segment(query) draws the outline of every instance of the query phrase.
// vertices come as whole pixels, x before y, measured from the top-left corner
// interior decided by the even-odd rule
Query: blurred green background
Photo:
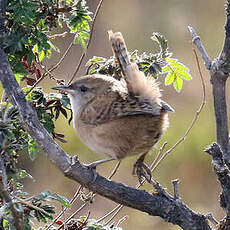
[[[192,47],[191,39],[187,29],[188,24],[193,26],[201,38],[211,58],[217,57],[221,49],[224,37],[224,25],[225,21],[224,0],[163,0],[128,0],[124,1],[120,0],[113,1],[105,0],[97,19],[92,41],[90,45],[86,60],[94,55],[108,57],[112,55],[107,33],[109,29],[122,32],[129,50],[154,51],[155,46],[150,38],[152,32],[161,32],[168,40],[170,49],[178,59],[190,68],[193,78],[191,82],[184,82],[184,87],[181,93],[177,93],[171,86],[165,87],[163,78],[159,79],[163,93],[163,98],[177,111],[170,115],[170,127],[156,147],[152,154],[147,157],[147,162],[151,162],[163,142],[168,141],[167,149],[173,145],[185,132],[192,120],[201,102],[202,96],[201,84]],[[209,75],[203,66],[204,61],[200,60],[207,89],[207,103],[192,131],[184,142],[165,159],[152,176],[159,181],[171,194],[172,190],[171,180],[178,178],[180,182],[179,187],[180,196],[187,205],[197,212],[205,214],[212,212],[217,219],[222,218],[224,214],[218,203],[220,187],[210,165],[211,161],[210,157],[203,152],[204,148],[215,140],[215,124],[211,89],[209,79]],[[47,189],[58,193],[71,199],[78,186],[75,182],[68,180],[58,171],[43,153],[39,153],[38,159],[33,162],[24,158],[20,164],[34,176],[36,182],[26,181],[25,190],[33,194],[39,193]],[[128,208],[124,208],[115,219],[115,222],[127,214],[129,218],[121,225],[125,230],[140,229],[147,229],[173,230],[181,228],[166,223],[158,217],[152,217],[144,213]],[[72,127],[65,120],[59,119],[56,123],[58,132],[64,133],[69,143],[60,145],[71,155],[77,154],[81,162],[91,162],[105,157],[94,153],[81,143]],[[82,51],[80,47],[74,46],[62,65],[55,72],[55,77],[68,79],[72,76]],[[133,164],[138,156],[123,160],[118,172],[114,177],[115,180],[134,187],[138,179],[131,175]],[[104,198],[97,196],[94,202],[79,214],[85,215],[89,207],[91,211],[91,217],[98,218],[113,208],[116,204]],[[55,39],[56,46],[60,47],[61,52],[48,61],[46,65],[50,66],[58,61],[61,55],[71,42],[72,34],[64,38]],[[98,172],[106,177],[116,164],[112,162],[98,167]],[[53,83],[50,79],[42,83],[48,93]],[[95,11],[98,1],[88,1],[91,11]],[[78,76],[85,73],[86,69],[83,64]],[[80,201],[73,207],[73,211],[80,206]],[[152,187],[145,185],[144,189],[150,191]]]

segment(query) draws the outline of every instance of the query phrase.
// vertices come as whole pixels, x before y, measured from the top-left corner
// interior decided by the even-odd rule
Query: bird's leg
[[[143,154],[138,158],[138,159],[134,165],[133,170],[133,175],[136,175],[137,176],[140,183],[142,182],[142,178],[144,177],[149,183],[151,181],[151,177],[152,177],[150,168],[144,163],[145,155],[146,157],[147,152]]]
[[[110,157],[108,158],[107,158],[93,162],[89,164],[83,164],[87,167],[92,168],[96,168],[97,165],[110,161],[115,160],[117,159]]]

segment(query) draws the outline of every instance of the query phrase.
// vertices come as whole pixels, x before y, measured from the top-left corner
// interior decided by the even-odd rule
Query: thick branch
[[[227,216],[230,216],[230,195],[229,191],[230,185],[230,172],[223,159],[223,155],[221,150],[218,144],[214,143],[204,150],[208,153],[213,157],[212,164],[214,169],[222,188],[222,192],[220,201],[221,203],[221,207],[225,209],[227,213]]]
[[[222,68],[226,65],[223,62],[223,56],[227,62],[226,55],[229,51],[224,50],[228,47],[228,39],[226,38],[224,47],[219,58],[215,61],[211,62],[199,37],[193,28],[189,26],[189,30],[192,37],[194,43],[197,47],[201,53],[202,57],[205,62],[205,64],[209,71],[210,71],[211,81],[213,88],[214,107],[216,120],[216,130],[217,142],[220,146],[223,153],[224,159],[230,169],[230,154],[229,143],[228,120],[227,111],[226,98],[226,81],[229,75],[225,72],[227,68]],[[230,36],[230,33],[226,33],[226,35]],[[211,64],[211,66],[208,66],[209,61]],[[230,49],[230,44],[229,47]],[[230,55],[229,58],[230,60]]]
[[[26,101],[23,93],[16,81],[11,70],[6,56],[4,52],[0,49],[0,79],[7,94],[18,108],[21,122],[24,127],[36,141],[56,166],[68,177],[95,192],[116,202],[135,209],[148,213],[149,215],[162,217],[166,221],[179,225],[181,228],[193,230],[197,229],[211,229],[207,223],[206,219],[203,215],[197,214],[191,210],[182,202],[177,199],[175,199],[165,192],[161,190],[156,194],[151,194],[145,191],[138,190],[124,185],[123,184],[110,181],[98,175],[95,181],[93,179],[94,176],[91,170],[83,166],[75,159],[70,158],[53,140],[40,123],[35,112]]]
[[[224,158],[224,159],[229,167],[230,169],[230,161],[229,142],[228,121],[227,113],[226,96],[226,81],[227,79],[225,75],[223,76],[220,71],[218,71],[212,75],[211,76],[211,80],[213,87],[214,108],[215,110],[216,124],[217,142],[220,146],[223,152]]]
[[[5,13],[7,5],[7,2],[9,1],[5,0],[1,0],[0,3],[0,40],[1,42],[3,38],[4,40],[6,33],[7,35],[7,31],[6,28],[4,24],[5,20]]]
[[[221,69],[224,74],[229,75],[230,71],[230,1],[228,0],[226,2],[226,16],[225,33],[225,39],[222,50],[218,59],[218,65],[219,69]]]
[[[230,165],[230,151],[229,142],[228,119],[227,113],[226,94],[226,82],[229,76],[230,72],[230,0],[227,0],[226,8],[226,12],[227,16],[225,28],[225,39],[222,51],[217,59],[211,62],[211,67],[206,66],[210,72],[212,87],[213,85],[213,90],[214,106],[216,122],[216,127],[217,143],[220,145],[214,144],[206,150],[206,151],[212,155],[213,159],[213,165],[216,175],[217,175],[223,191],[221,195],[220,203],[223,208],[225,208],[227,215],[225,219],[224,225],[224,229],[229,229],[230,223],[230,171],[229,173]],[[204,48],[200,49],[203,46],[200,39],[195,39],[198,37],[195,32],[193,28],[190,27],[189,30],[192,37],[194,43],[198,48],[202,55],[202,57],[206,64],[206,57],[208,57]]]

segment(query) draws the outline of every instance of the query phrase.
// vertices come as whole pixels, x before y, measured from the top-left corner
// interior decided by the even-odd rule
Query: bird
[[[131,62],[124,39],[121,33],[109,31],[109,39],[111,43],[113,52],[121,69],[122,77],[119,79],[112,76],[97,74],[82,76],[69,85],[60,85],[52,88],[63,91],[67,93],[70,99],[73,116],[73,125],[81,141],[96,153],[104,154],[109,157],[89,164],[86,166],[93,168],[102,163],[113,160],[121,160],[126,157],[136,155],[141,155],[135,164],[132,172],[138,176],[139,182],[144,177],[149,180],[151,179],[151,171],[144,162],[144,158],[149,151],[158,141],[169,126],[168,113],[174,111],[171,106],[161,99],[161,93],[158,82],[152,76],[147,76],[139,70],[136,63]]]

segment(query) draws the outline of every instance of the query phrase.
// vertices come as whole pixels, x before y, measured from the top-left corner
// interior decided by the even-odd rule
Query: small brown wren
[[[67,86],[59,86],[52,88],[67,92],[69,96],[73,113],[73,123],[79,137],[83,143],[96,152],[108,155],[108,158],[91,163],[87,166],[93,167],[104,162],[117,159],[120,160],[128,156],[142,154],[134,166],[134,173],[136,173],[139,179],[143,176],[147,174],[148,178],[151,179],[151,172],[143,162],[145,156],[148,152],[157,142],[169,125],[167,111],[174,111],[167,103],[162,100],[160,90],[157,82],[152,77],[144,75],[138,68],[136,64],[130,62],[125,43],[122,34],[118,32],[116,34],[109,30],[109,38],[111,42],[114,54],[120,66],[122,73],[122,77],[119,81],[115,77],[96,74],[79,77],[76,81]]]

